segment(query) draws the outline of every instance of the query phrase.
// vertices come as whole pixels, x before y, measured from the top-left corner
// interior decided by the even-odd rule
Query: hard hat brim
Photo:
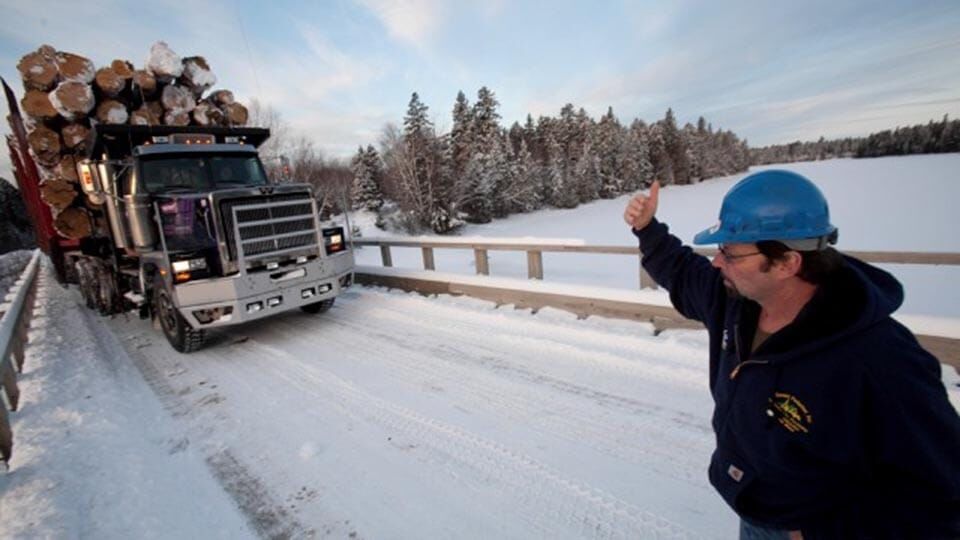
[[[723,243],[726,239],[726,232],[715,226],[703,230],[695,235],[693,239],[693,244],[698,245],[716,244]]]
[[[825,239],[824,244],[835,244],[837,239],[837,228],[833,226],[814,236],[810,236],[808,231],[800,231],[783,233],[775,236],[755,233],[749,234],[734,234],[721,228],[714,226],[697,233],[693,239],[693,245],[701,245],[731,243],[754,243],[762,241],[776,241],[788,243],[798,241],[797,245],[799,249],[816,249],[812,247],[807,248],[805,244],[798,243],[807,240],[811,240],[815,242],[821,238]]]

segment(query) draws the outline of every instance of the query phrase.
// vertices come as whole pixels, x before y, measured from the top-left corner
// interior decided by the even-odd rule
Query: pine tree
[[[444,142],[435,136],[432,124],[427,116],[428,110],[427,106],[421,102],[417,93],[413,92],[404,121],[404,129],[398,140],[392,138],[387,154],[392,172],[394,188],[400,207],[417,221],[421,226],[431,226],[438,207],[445,207],[444,192]]]
[[[613,198],[623,192],[625,186],[621,171],[622,147],[624,142],[623,129],[610,107],[599,123],[596,130],[596,155],[599,160],[598,172],[600,179],[599,195],[603,198]]]
[[[488,157],[486,165],[492,188],[490,194],[491,209],[493,217],[505,217],[510,213],[509,206],[509,200],[514,194],[513,177],[510,173],[511,169],[509,161],[509,142],[506,136],[500,136],[491,148]]]
[[[686,161],[688,164],[688,181],[691,183],[698,182],[704,178],[703,167],[704,169],[704,140],[699,134],[697,129],[691,124],[687,122],[681,132],[681,136],[685,142]]]
[[[498,103],[493,92],[484,86],[478,91],[477,100],[471,110],[469,158],[466,164],[464,173],[456,189],[457,193],[458,209],[464,212],[466,221],[478,223],[488,223],[494,216],[505,215],[505,204],[499,195],[506,189],[510,179],[503,132],[499,124]]]
[[[651,125],[647,128],[649,155],[651,163],[653,167],[653,176],[660,181],[661,184],[666,185],[672,184],[674,180],[673,166],[673,162],[666,145],[664,134],[664,129],[661,123],[658,122]]]
[[[548,132],[546,140],[547,153],[548,157],[545,169],[545,186],[546,200],[555,207],[562,208],[574,208],[578,202],[578,195],[568,176],[568,165],[565,151],[560,142],[556,140],[552,132]]]
[[[484,86],[478,91],[477,100],[473,107],[473,119],[474,151],[483,152],[488,152],[496,145],[501,129],[499,123],[500,116],[497,110],[499,105],[493,92]]]
[[[465,214],[465,218],[468,222],[477,223],[486,223],[492,220],[493,214],[493,198],[495,178],[492,172],[494,160],[490,153],[474,153],[467,165],[464,177],[462,192],[458,198],[460,202],[458,206]]]
[[[473,147],[473,112],[463,92],[459,91],[457,95],[452,114],[453,124],[450,134],[451,165],[454,182],[464,174]]]
[[[384,199],[382,191],[383,172],[380,157],[372,145],[368,145],[366,149],[360,148],[350,164],[354,175],[354,180],[352,192],[352,202],[354,208],[375,211],[379,210],[384,205]]]
[[[519,150],[521,145],[524,141],[524,129],[518,122],[514,122],[508,131],[509,149],[511,155],[516,154]]]
[[[650,150],[648,142],[647,127],[641,120],[635,120],[627,132],[623,146],[620,177],[624,178],[624,191],[631,192],[648,187],[652,182],[653,167],[650,161]]]
[[[520,147],[509,160],[511,180],[509,184],[510,188],[504,196],[508,213],[527,212],[534,210],[542,206],[541,190],[539,185],[537,168],[525,141],[521,140]]]
[[[599,196],[602,178],[600,172],[600,160],[596,153],[596,148],[589,136],[583,147],[582,153],[580,157],[574,165],[573,172],[573,176],[578,203],[585,203],[597,199]]]
[[[666,157],[669,161],[670,182],[677,184],[685,184],[689,183],[690,177],[689,162],[686,142],[676,123],[672,109],[668,108],[664,119],[659,123],[662,127],[662,133]]]

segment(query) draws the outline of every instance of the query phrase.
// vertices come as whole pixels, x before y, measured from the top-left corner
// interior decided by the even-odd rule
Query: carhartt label
[[[743,471],[731,464],[728,469],[728,475],[737,482],[741,482],[743,475]]]

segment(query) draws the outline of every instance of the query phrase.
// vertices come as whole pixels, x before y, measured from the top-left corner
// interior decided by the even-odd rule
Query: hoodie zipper
[[[770,362],[766,360],[746,360],[748,361],[743,361],[737,364],[732,371],[729,376],[730,380],[734,380],[737,376],[743,366],[751,364],[767,364]]]
[[[739,324],[734,324],[734,338],[736,349],[736,355],[738,363],[731,372],[729,376],[729,380],[734,380],[737,376],[743,366],[751,364],[767,364],[770,362],[766,360],[750,360],[742,361],[742,349],[739,331]]]

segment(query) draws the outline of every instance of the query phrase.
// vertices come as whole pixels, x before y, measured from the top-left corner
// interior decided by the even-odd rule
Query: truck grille
[[[230,260],[239,261],[238,249],[242,249],[242,255],[248,265],[259,260],[292,258],[298,255],[317,255],[319,251],[312,200],[308,193],[291,193],[222,200],[219,204]],[[234,227],[234,212],[236,213],[237,227]],[[236,238],[238,229],[240,238]]]

